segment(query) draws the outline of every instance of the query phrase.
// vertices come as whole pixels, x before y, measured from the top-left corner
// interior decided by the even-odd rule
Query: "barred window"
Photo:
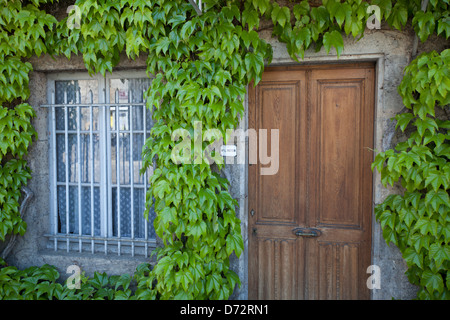
[[[99,75],[91,76],[79,73],[50,75],[48,84],[50,104],[46,105],[50,111],[50,138],[51,154],[50,164],[52,217],[50,238],[52,247],[57,250],[98,252],[149,256],[149,251],[155,246],[155,232],[153,227],[154,211],[150,210],[149,221],[144,220],[145,198],[149,177],[152,173],[153,167],[141,175],[142,163],[142,149],[152,126],[151,112],[145,107],[144,94],[152,81],[143,72],[121,72],[103,77]]]

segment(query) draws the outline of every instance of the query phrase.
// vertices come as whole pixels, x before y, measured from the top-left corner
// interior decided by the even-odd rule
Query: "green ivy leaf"
[[[290,11],[288,7],[280,7],[278,3],[274,2],[273,5],[271,16],[272,20],[274,24],[278,24],[282,27],[283,27],[288,23],[290,22]]]
[[[192,275],[189,270],[182,270],[178,272],[177,272],[175,276],[176,281],[177,283],[181,283],[181,285],[184,291],[188,293],[190,285],[193,281],[193,279]]]
[[[425,198],[425,202],[427,205],[431,205],[434,211],[438,211],[439,207],[439,206],[444,205],[448,206],[449,202],[450,204],[450,199],[449,195],[446,191],[442,190],[431,190],[426,194]]]
[[[419,134],[422,138],[424,135],[426,130],[427,130],[431,133],[434,134],[437,129],[438,131],[438,126],[435,120],[431,118],[427,117],[424,119],[420,119],[420,118],[415,121],[414,124],[417,128]]]
[[[434,273],[430,270],[425,270],[422,275],[421,284],[426,287],[426,288],[431,295],[435,291],[442,293],[444,289],[444,283],[442,277],[439,273]]]
[[[242,12],[242,22],[243,26],[247,25],[249,31],[258,29],[260,21],[257,11],[247,9]]]
[[[409,237],[412,242],[412,244],[416,252],[420,252],[422,248],[425,248],[427,250],[429,250],[431,238],[431,236],[422,236],[424,235],[417,233],[415,233]]]
[[[445,34],[446,39],[448,39],[450,35],[450,17],[446,17],[441,19],[438,21],[437,35]]]
[[[447,244],[443,246],[438,243],[434,243],[432,244],[431,244],[429,253],[431,257],[435,260],[437,269],[438,267],[439,269],[441,265],[446,261],[450,260],[450,248]]]
[[[389,24],[390,25],[399,30],[406,24],[408,17],[408,9],[403,3],[399,2],[397,2],[394,6],[387,20]]]
[[[330,16],[335,18],[337,23],[338,23],[339,27],[342,27],[342,25],[344,22],[348,13],[349,13],[352,11],[350,5],[346,3],[342,4],[338,3],[336,3],[335,8],[331,13],[330,11]]]
[[[324,34],[323,39],[323,44],[326,50],[327,54],[331,51],[331,47],[335,47],[337,54],[338,59],[343,50],[344,45],[342,36],[340,32],[336,30],[333,31],[329,32],[328,32]]]
[[[438,189],[443,185],[446,190],[449,186],[449,181],[446,177],[444,173],[439,170],[435,168],[434,169],[428,170],[427,173],[425,181],[425,187],[429,186],[430,185],[432,186],[434,191],[438,193]],[[433,202],[432,204],[433,208],[437,208],[440,203]],[[442,197],[446,198],[444,194],[439,194],[443,196]],[[447,196],[448,198],[448,193]]]
[[[390,211],[389,210],[385,210],[379,217],[379,218],[382,228],[386,228],[384,227],[387,226],[391,228],[389,229],[393,229],[395,225],[396,217],[396,215]]]
[[[221,276],[217,273],[214,273],[206,277],[206,291],[207,293],[211,293],[213,291],[219,291],[223,281]]]
[[[264,14],[267,11],[270,6],[270,0],[252,0],[252,3],[255,9],[260,10],[258,11],[262,13],[260,14]]]
[[[396,127],[394,128],[398,129],[399,126],[403,133],[407,126],[414,117],[415,116],[411,113],[403,113],[395,116],[395,118],[397,121]]]
[[[407,248],[404,253],[403,256],[409,267],[410,266],[416,265],[420,268],[423,269],[423,255],[415,251],[414,248]]]
[[[419,37],[422,42],[425,42],[432,33],[434,32],[435,28],[435,22],[433,14],[429,12],[418,11],[414,16],[413,20],[412,21],[416,33]]]
[[[170,193],[170,183],[166,180],[161,180],[157,182],[153,188],[154,192],[154,193],[158,198],[163,199],[165,194],[166,193]]]
[[[106,273],[104,273],[94,272],[94,277],[90,282],[95,288],[100,289],[107,286],[109,282],[109,279]]]
[[[385,227],[382,233],[386,243],[389,245],[391,243],[392,243],[396,244],[397,242],[396,234],[394,230],[388,227]]]

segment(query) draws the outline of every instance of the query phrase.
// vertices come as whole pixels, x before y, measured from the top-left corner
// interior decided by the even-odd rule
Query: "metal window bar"
[[[56,94],[54,89],[51,94],[51,104],[40,106],[51,108],[52,130],[52,143],[54,147],[52,155],[53,163],[53,183],[55,187],[55,196],[53,197],[54,221],[53,235],[46,235],[53,240],[54,251],[58,251],[58,241],[66,241],[66,251],[70,251],[70,242],[77,241],[79,253],[83,251],[83,242],[90,241],[91,250],[94,254],[96,244],[100,241],[104,241],[105,253],[108,254],[108,241],[117,242],[118,255],[121,255],[121,244],[125,242],[131,244],[131,255],[135,256],[135,244],[143,244],[145,257],[148,257],[148,245],[155,246],[155,240],[148,237],[148,221],[144,219],[145,239],[135,238],[134,203],[134,176],[133,153],[133,123],[132,106],[143,106],[143,132],[144,143],[147,138],[147,111],[144,99],[146,90],[143,90],[143,102],[136,103],[132,101],[131,89],[128,96],[128,103],[120,103],[117,96],[114,106],[116,110],[116,169],[118,226],[117,233],[117,239],[106,236],[101,237],[95,236],[94,213],[94,191],[95,187],[94,178],[94,167],[95,163],[94,156],[93,111],[93,106],[104,107],[103,111],[111,107],[111,103],[100,103],[94,104],[92,91],[89,92],[89,103],[85,104],[81,103],[81,93],[78,89],[75,93],[75,103],[69,103],[67,90],[64,91],[63,104],[56,104]],[[131,207],[131,238],[123,238],[121,234],[120,221],[120,190],[121,186],[120,179],[120,140],[119,111],[120,107],[128,107],[130,120],[129,136],[130,142],[129,166]],[[81,133],[85,131],[81,129],[81,107],[89,107],[89,118],[90,126],[88,131],[89,137],[89,147],[90,179],[88,183],[82,182],[81,147]],[[69,142],[69,108],[75,108],[76,116],[77,154],[75,158],[78,182],[71,182],[69,172],[70,165]],[[90,225],[91,229],[90,236],[83,234],[82,213],[82,186],[89,186],[91,199],[90,204]],[[58,182],[57,173],[57,131],[63,131],[65,151],[64,159],[65,165],[65,183]],[[77,187],[78,195],[77,205],[78,209],[78,235],[71,234],[70,209],[70,187]],[[60,234],[58,227],[58,185],[65,186],[65,234]],[[56,108],[64,108],[64,130],[57,130],[56,125]],[[144,172],[144,198],[148,183],[148,173]]]
[[[154,246],[156,245],[156,240],[150,240],[135,238],[137,239],[125,238],[120,238],[122,239],[115,238],[96,236],[82,235],[84,236],[75,235],[71,234],[67,236],[68,235],[62,234],[46,234],[44,235],[55,242],[56,241],[65,242],[69,241],[77,246],[80,239],[83,243],[90,244],[93,240],[97,248],[104,245],[103,244],[106,239],[111,246],[110,248],[118,248],[116,243],[120,241],[122,244],[122,246],[129,246],[131,249],[131,243],[134,243],[135,247],[138,247],[145,250],[149,245]],[[97,249],[95,252],[103,252],[104,249]],[[148,256],[148,253],[143,251],[142,255]]]
[[[77,188],[78,194],[78,199],[77,203],[78,211],[78,231],[80,237],[82,233],[82,208],[81,201],[82,203],[81,190],[81,138],[80,134],[81,120],[81,107],[78,107],[76,113],[77,117],[76,122],[77,120],[77,128],[76,126],[77,134],[77,155],[76,159],[78,179],[78,184]],[[75,92],[75,103],[81,103],[81,93],[79,88]],[[80,238],[79,243],[79,252],[82,252],[82,243]]]
[[[111,212],[110,201],[107,200],[111,198],[108,192],[104,190],[103,192],[104,196],[104,201],[103,206],[105,211],[102,218],[108,222],[103,224],[104,227],[103,234],[108,235],[110,220],[111,217],[107,215]],[[107,137],[110,134],[108,125],[106,125],[107,121],[107,113],[110,109],[109,104],[104,104],[106,108],[102,108],[101,117],[105,123],[105,127],[103,130],[107,132]],[[104,137],[102,145],[102,154],[108,155],[108,159],[112,159],[111,158],[108,152],[111,148],[107,148],[107,143],[108,139]],[[109,173],[108,168],[111,166],[110,161],[108,161],[108,164],[104,166],[104,171],[105,181],[107,178],[108,188],[109,189],[110,182]],[[108,241],[105,237],[104,244],[104,252],[106,256],[108,253]],[[103,99],[104,103],[107,103],[107,96],[105,87],[103,89]]]
[[[56,152],[57,154],[56,141],[56,108],[52,106],[51,111],[51,119],[52,137],[53,150],[52,154],[53,168],[53,185],[55,189],[55,194],[53,198],[54,220],[54,226],[53,230],[54,234],[58,234],[58,212],[57,191],[58,193],[57,186],[57,159]],[[55,92],[53,89],[51,96],[51,102],[54,106],[55,102]],[[58,247],[57,239],[55,237],[54,242],[54,250],[57,251]]]
[[[95,166],[94,158],[94,154],[93,123],[93,93],[91,89],[89,92],[90,99],[89,112],[89,137],[90,146],[89,144],[90,153],[89,151],[90,173],[90,194],[91,198],[90,205],[91,213],[90,211],[91,217],[91,235],[93,238],[95,234],[94,225],[94,180],[95,180],[94,173],[94,164]],[[91,253],[94,253],[94,241],[92,238],[91,243]]]
[[[120,198],[121,194],[120,171],[120,107],[116,107],[119,102],[118,90],[116,90],[115,95],[116,123],[115,127],[116,131],[116,188],[117,222],[117,236],[120,240],[121,236],[121,213]],[[118,255],[120,256],[121,251],[120,250],[121,241],[118,241]]]
[[[143,141],[144,145],[147,138],[147,107],[145,101],[145,90],[143,90],[142,95],[142,101],[144,102],[143,109],[143,132],[144,130],[143,137]],[[146,192],[148,188],[147,183],[148,179],[147,174],[147,169],[144,173],[144,199],[146,199]],[[148,220],[144,218],[144,226],[145,240],[148,240]],[[148,246],[147,242],[145,242],[145,256],[147,259]]]
[[[133,111],[130,105],[129,110],[129,117],[130,121],[129,126],[130,131],[129,136],[130,145],[129,160],[129,165],[130,185],[130,201],[131,205],[130,209],[131,221],[131,238],[134,239],[134,172],[133,149]],[[128,102],[132,102],[132,90],[129,90],[128,97]],[[132,256],[134,256],[134,244],[132,241]]]
[[[115,104],[108,103],[95,103],[94,106],[102,107],[119,106],[146,106],[145,102],[127,102],[123,103],[113,103]],[[62,108],[66,107],[66,104],[43,104],[45,105],[40,105],[40,107],[45,108],[62,107]],[[72,103],[71,102],[70,107],[80,107],[84,106],[85,107],[90,105],[91,104],[81,103]]]
[[[68,115],[67,96],[67,92],[65,89],[64,94],[64,100],[65,108],[64,106],[65,120],[65,126],[64,130],[65,138],[65,180],[66,194],[65,192],[66,200],[66,236],[69,236],[70,231],[69,220],[69,208],[70,210],[69,193],[70,190],[69,185],[69,161],[68,130]],[[66,246],[67,250],[68,253],[69,251],[69,239],[67,238]]]

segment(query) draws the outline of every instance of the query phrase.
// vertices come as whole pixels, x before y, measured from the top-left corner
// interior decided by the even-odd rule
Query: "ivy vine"
[[[61,284],[60,275],[56,268],[46,264],[40,267],[34,266],[19,271],[15,266],[8,266],[0,261],[0,300],[147,300],[155,298],[150,295],[146,284],[151,266],[147,263],[143,263],[138,266],[133,276],[126,274],[109,276],[105,273],[94,272],[94,275],[90,278],[83,273],[77,283]]]
[[[450,89],[450,48],[439,54],[435,51],[419,55],[405,70],[405,76],[398,89],[404,105],[412,111],[395,116],[397,122],[396,127],[403,131],[409,128],[412,132],[406,141],[398,143],[395,148],[378,154],[372,166],[381,173],[381,181],[386,186],[400,182],[405,190],[403,195],[391,195],[375,209],[376,216],[383,228],[383,235],[387,243],[393,242],[400,250],[408,266],[407,274],[411,283],[421,286],[417,296],[422,299],[450,299],[450,137],[450,120],[437,119],[435,108],[448,108],[450,97],[447,93]]]
[[[0,0],[0,185],[5,186],[0,193],[0,239],[13,232],[23,234],[27,225],[17,216],[19,190],[31,176],[24,157],[36,133],[30,124],[34,111],[26,102],[29,96],[28,77],[32,67],[25,58],[46,53],[61,56],[81,55],[89,74],[112,72],[124,51],[131,60],[143,54],[147,56],[147,72],[154,77],[146,96],[148,109],[152,111],[155,124],[143,150],[144,169],[157,164],[147,194],[146,213],[153,205],[157,214],[154,224],[157,233],[165,245],[157,250],[157,263],[154,268],[139,271],[137,296],[128,291],[130,278],[111,278],[98,274],[84,282],[101,290],[103,286],[112,285],[98,294],[88,290],[69,293],[55,283],[57,276],[49,266],[23,272],[9,266],[0,269],[0,286],[24,282],[7,290],[17,298],[47,298],[52,299],[79,298],[206,299],[227,299],[241,280],[230,268],[229,258],[233,253],[239,256],[243,250],[240,222],[236,215],[237,202],[229,194],[229,182],[218,174],[224,165],[209,148],[222,137],[227,138],[227,130],[236,128],[244,112],[243,103],[247,85],[255,85],[260,81],[265,65],[272,62],[272,49],[258,34],[263,23],[272,23],[273,35],[285,44],[291,57],[299,62],[309,48],[335,50],[338,57],[344,52],[344,36],[362,37],[368,20],[373,13],[368,6],[378,5],[381,17],[392,28],[401,30],[409,20],[422,42],[433,34],[446,38],[450,36],[449,0],[430,0],[426,11],[421,11],[421,0],[345,0],[323,0],[320,6],[310,6],[306,0],[284,6],[272,0],[204,0],[204,14],[198,15],[186,0],[78,0],[73,3],[79,8],[60,21],[45,11],[51,0]],[[421,55],[407,68],[399,91],[405,104],[412,112],[396,116],[398,128],[404,130],[409,123],[417,129],[406,142],[378,155],[372,167],[379,170],[385,185],[401,180],[406,191],[404,196],[391,196],[375,209],[386,240],[399,246],[409,266],[410,281],[423,287],[418,298],[448,298],[449,292],[449,185],[449,121],[434,118],[435,103],[446,109],[449,97],[448,51]],[[27,283],[42,284],[36,292]],[[113,293],[121,286],[122,294]],[[74,18],[80,27],[74,27]]]
[[[24,6],[21,1],[11,1],[1,0],[0,6],[0,119],[0,240],[4,241],[6,236],[13,233],[23,235],[26,229],[26,224],[22,219],[19,212],[21,189],[31,177],[30,171],[24,158],[27,154],[32,141],[38,135],[31,124],[31,119],[35,114],[33,108],[25,102],[30,94],[28,86],[29,78],[29,73],[32,69],[32,65],[23,59],[35,55],[39,55],[46,51],[45,43],[47,36],[56,20],[53,16],[47,14],[36,7],[36,3]]]

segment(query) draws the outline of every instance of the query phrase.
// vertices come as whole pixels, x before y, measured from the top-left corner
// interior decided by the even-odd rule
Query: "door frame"
[[[380,145],[383,134],[383,125],[379,120],[382,107],[384,103],[384,91],[385,53],[372,53],[374,54],[346,55],[341,55],[337,61],[336,56],[319,56],[305,57],[302,64],[295,62],[289,57],[274,58],[272,64],[264,67],[274,67],[320,65],[361,63],[368,62],[374,63],[375,76],[374,101],[374,118],[373,134],[374,148],[377,149]],[[244,183],[244,188],[237,186],[239,197],[238,201],[239,205],[238,216],[241,221],[241,231],[244,241],[244,250],[240,257],[232,263],[242,283],[240,288],[236,289],[232,297],[238,299],[247,300],[249,295],[249,288],[248,277],[249,273],[248,238],[249,238],[248,229],[249,212],[248,199],[248,137],[245,142],[245,146],[246,164],[240,169],[238,174]],[[374,256],[379,256],[380,247],[377,245],[383,241],[381,231],[376,225],[376,220],[374,214],[374,202],[376,198],[376,194],[379,190],[375,187],[380,183],[380,176],[374,171],[372,175],[372,206],[371,263],[375,265]],[[246,94],[244,103],[245,111],[244,117],[241,121],[240,127],[246,131],[248,130],[248,94]],[[373,299],[373,290],[370,291],[370,299]],[[371,276],[368,272],[367,277]]]

